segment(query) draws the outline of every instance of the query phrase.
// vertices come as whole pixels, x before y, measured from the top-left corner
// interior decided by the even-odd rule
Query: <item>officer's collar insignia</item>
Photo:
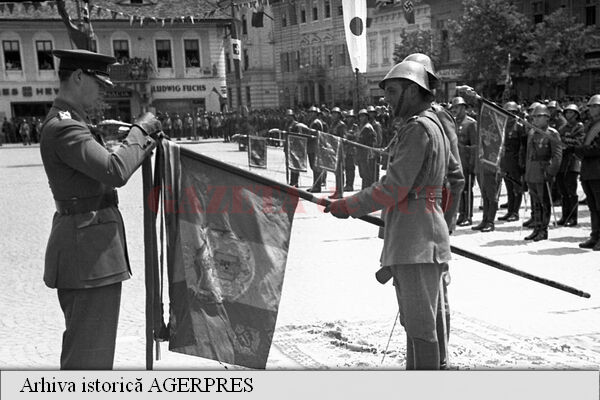
[[[71,115],[69,111],[59,111],[58,114],[60,120],[68,119],[72,119]]]

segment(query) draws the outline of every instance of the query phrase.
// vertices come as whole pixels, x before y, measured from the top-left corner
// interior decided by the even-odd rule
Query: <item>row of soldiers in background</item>
[[[310,107],[307,112],[302,111],[296,112],[290,108],[286,112],[286,121],[282,128],[285,132],[296,133],[303,133],[298,123],[306,125],[310,129],[326,133],[373,148],[381,148],[387,146],[391,138],[391,131],[388,127],[389,113],[385,106],[370,106],[355,113],[354,110],[343,111],[338,106],[331,109],[321,109],[315,106]],[[356,146],[344,141],[335,174],[336,187],[334,193],[328,198],[337,199],[342,198],[344,191],[354,191],[354,182],[357,165],[362,182],[361,190],[370,186],[379,179],[379,166],[382,162],[379,152]],[[310,167],[313,173],[313,182],[308,191],[314,193],[320,193],[322,188],[325,184],[327,171],[319,167],[316,160],[317,154],[317,137],[308,137],[307,152]],[[298,171],[290,171],[288,183],[293,186],[298,186],[299,175]],[[287,157],[287,146],[283,147]]]
[[[20,118],[15,118],[8,120],[5,116],[0,131],[0,147],[5,143],[21,143],[24,145],[29,145],[39,142],[39,134],[41,131],[42,122],[41,118],[36,117]]]
[[[511,222],[519,220],[519,212],[525,191],[529,191],[531,202],[531,217],[523,223],[524,227],[533,228],[533,232],[524,239],[538,241],[547,239],[553,203],[562,205],[561,219],[557,221],[558,225],[570,227],[578,225],[578,210],[577,179],[579,175],[591,215],[592,232],[589,239],[578,246],[600,250],[600,145],[600,95],[594,95],[588,100],[585,111],[573,103],[561,108],[557,101],[534,102],[526,108],[511,101],[504,105],[505,110],[522,118],[509,118],[505,129],[504,150],[498,170],[479,162],[479,157],[477,121],[466,114],[467,104],[462,97],[454,98],[450,108],[456,119],[460,154],[466,182],[462,195],[457,224],[461,226],[471,225],[473,212],[473,182],[477,179],[483,201],[483,218],[480,224],[470,229],[485,232],[493,231],[502,177],[507,190],[507,213],[497,219]]]

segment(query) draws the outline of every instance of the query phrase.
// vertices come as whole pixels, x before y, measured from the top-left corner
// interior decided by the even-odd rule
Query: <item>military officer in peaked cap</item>
[[[116,61],[113,57],[82,50],[56,50],[52,53],[60,59],[59,70],[60,90],[44,122],[41,134],[40,148],[42,159],[56,207],[45,257],[44,282],[48,287],[57,289],[58,299],[65,318],[60,365],[61,369],[112,369],[120,304],[121,282],[129,278],[131,273],[128,259],[123,222],[118,208],[115,187],[123,186],[156,146],[155,138],[160,129],[160,122],[151,114],[146,114],[131,128],[127,137],[119,147],[110,152],[104,147],[102,139],[90,129],[88,113],[94,109],[102,98],[105,88],[112,86],[108,67]]]

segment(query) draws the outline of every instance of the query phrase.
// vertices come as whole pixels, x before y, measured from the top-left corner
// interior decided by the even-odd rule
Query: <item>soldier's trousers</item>
[[[477,176],[478,185],[479,185],[483,202],[483,222],[487,222],[494,223],[495,218],[498,207],[498,200],[497,198],[500,185],[500,175],[494,172],[484,171],[480,171]]]
[[[593,180],[583,180],[581,181],[583,189],[586,195],[587,204],[590,211],[591,223],[591,238],[595,240],[600,240],[600,179],[595,179]]]
[[[355,177],[355,172],[356,168],[354,159],[353,155],[346,155],[345,160],[345,186],[348,188],[353,188]]]
[[[336,186],[334,194],[335,193],[341,195],[339,196],[343,195],[344,189],[344,162],[343,151],[341,151],[338,158],[338,162],[336,166],[335,177],[335,182]]]
[[[310,167],[313,172],[313,181],[312,188],[320,190],[322,183],[326,181],[326,171],[318,167],[316,163],[316,153],[308,153],[308,158]]]
[[[362,182],[362,189],[370,187],[375,181],[375,167],[376,167],[374,159],[366,159],[358,161],[359,172]]]
[[[507,191],[507,213],[512,214],[518,215],[521,206],[523,194],[523,185],[518,185],[515,181],[521,181],[521,176],[516,174],[514,175],[510,175],[511,179],[505,178],[504,180]]]
[[[471,219],[473,214],[473,188],[475,181],[475,175],[471,173],[465,173],[465,183],[462,193],[461,191],[459,210],[459,216],[463,216],[467,218]]]
[[[436,370],[440,368],[440,355],[439,340],[444,338],[438,339],[437,319],[443,317],[438,312],[441,299],[440,290],[445,264],[422,263],[424,264],[400,264],[391,266],[400,312],[400,320],[406,331],[407,341],[406,370]]]
[[[578,172],[567,171],[565,172],[559,172],[556,178],[556,183],[562,198],[562,214],[561,218],[565,222],[569,220],[577,221],[578,217],[578,207],[577,184]]]
[[[81,289],[58,289],[58,297],[65,319],[65,330],[63,334],[60,370],[111,370],[113,366],[121,293],[121,282],[114,284],[95,288]]]
[[[534,227],[544,230],[547,230],[550,221],[551,209],[550,197],[548,190],[548,186],[546,183],[528,182],[527,184],[531,198],[533,218],[534,220]]]

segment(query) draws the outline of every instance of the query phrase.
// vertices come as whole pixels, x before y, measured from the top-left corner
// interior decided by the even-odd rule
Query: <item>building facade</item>
[[[226,26],[230,20],[229,16],[220,10],[214,11],[208,19],[198,15],[198,1],[140,1],[130,0],[117,3],[97,0],[90,13],[94,36],[91,50],[115,56],[120,64],[111,68],[111,76],[116,86],[106,93],[103,117],[129,121],[146,111],[177,113],[183,115],[200,111],[220,111],[226,103],[225,52],[223,38]],[[49,1],[36,8],[26,7],[24,3],[0,10],[0,41],[2,48],[0,55],[0,117],[44,117],[58,91],[58,60],[50,54],[56,48],[74,48],[55,6]],[[68,1],[70,15],[78,15],[76,11]]]

